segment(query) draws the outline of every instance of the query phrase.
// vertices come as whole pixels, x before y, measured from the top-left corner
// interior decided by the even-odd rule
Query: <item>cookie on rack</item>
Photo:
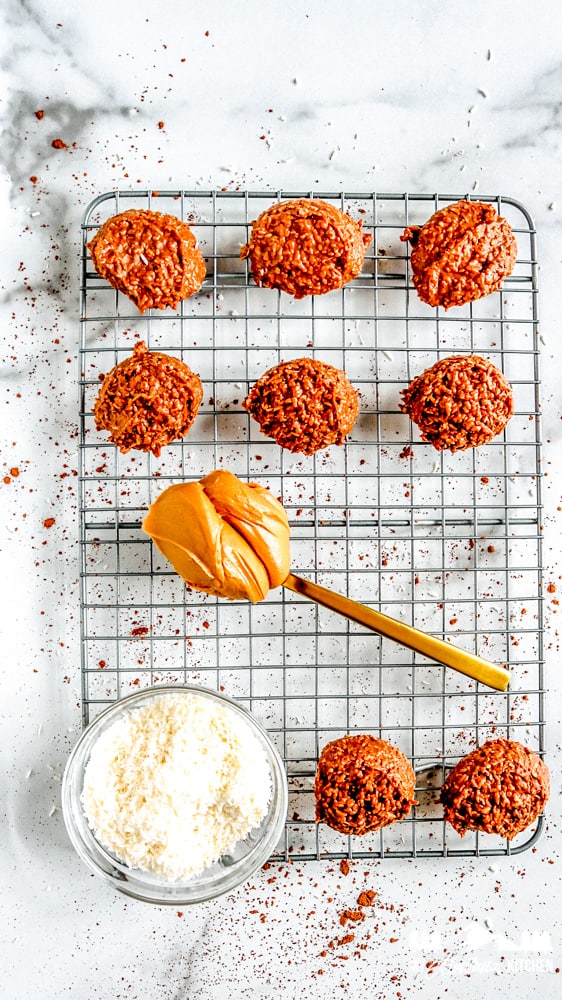
[[[365,251],[372,237],[362,232],[362,222],[354,220],[340,209],[322,200],[305,198],[280,202],[267,209],[253,222],[249,242],[241,248],[240,257],[250,259],[252,277],[257,285],[282,290],[297,299],[310,295],[320,295],[339,288],[358,276],[363,266]]]
[[[315,781],[316,820],[344,834],[365,835],[406,817],[415,803],[415,776],[412,766],[401,751],[386,741],[366,734],[344,736],[329,743],[324,747],[319,758]]]
[[[97,273],[112,286],[130,298],[142,314],[148,309],[177,308],[178,303],[194,294],[202,285],[206,271],[205,262],[195,236],[187,224],[174,216],[150,210],[131,209],[107,219],[87,245]]]
[[[468,831],[480,831],[494,834],[511,840],[535,821],[543,810],[550,793],[550,778],[547,766],[537,753],[518,742],[505,739],[494,739],[488,741],[461,759],[450,772],[441,790],[441,799],[444,809],[444,817],[462,837]]]
[[[359,395],[342,370],[321,361],[307,357],[281,363],[263,374],[253,386],[241,405],[259,424],[263,434],[274,439],[278,445],[290,451],[310,455],[333,444],[340,445],[353,428],[359,412]]]
[[[512,387],[501,371],[488,360],[475,355],[453,355],[440,360],[419,375],[401,392],[400,409],[418,425],[423,441],[430,443],[438,450],[458,451],[486,444],[503,431],[514,411]]]
[[[104,377],[94,404],[94,420],[97,429],[109,431],[109,438],[124,454],[134,449],[159,455],[162,448],[174,440],[184,438],[193,424],[203,397],[201,378],[178,358],[163,353],[150,351],[144,342],[140,341],[135,344],[132,354],[117,365]]]
[[[423,226],[408,226],[400,238],[412,246],[410,260],[414,285],[420,299],[431,306],[442,306],[446,309],[471,302],[498,290],[514,268],[517,256],[517,244],[510,225],[490,204],[483,202],[462,200],[438,210]]]

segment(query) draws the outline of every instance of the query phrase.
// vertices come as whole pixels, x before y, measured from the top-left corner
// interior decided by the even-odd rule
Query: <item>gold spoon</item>
[[[282,586],[316,603],[328,608],[384,637],[389,638],[434,660],[450,667],[494,689],[505,691],[510,681],[510,674],[506,669],[441,639],[382,613],[306,579],[289,573]]]

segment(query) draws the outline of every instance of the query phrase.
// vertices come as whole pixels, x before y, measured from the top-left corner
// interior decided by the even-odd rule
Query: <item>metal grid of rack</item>
[[[398,239],[407,225],[421,224],[436,210],[463,195],[226,191],[109,192],[92,201],[83,218],[80,366],[80,495],[82,700],[85,725],[106,704],[144,686],[188,681],[223,690],[250,708],[271,733],[288,769],[290,796],[288,820],[276,857],[312,858],[505,855],[525,850],[538,838],[542,819],[511,843],[489,835],[469,834],[462,839],[443,821],[436,799],[448,767],[490,736],[506,736],[544,752],[539,377],[536,235],[526,208],[509,198],[485,196],[511,223],[518,242],[518,263],[501,291],[447,313],[422,304],[412,287],[407,246]],[[259,604],[221,601],[187,589],[140,529],[142,517],[155,496],[171,482],[199,478],[221,465],[247,480],[263,483],[282,499],[290,518],[292,570],[509,667],[512,679],[507,693],[494,692],[279,588]],[[359,220],[373,237],[361,276],[337,292],[297,301],[278,291],[256,287],[238,254],[254,218],[277,199],[315,196],[332,202]],[[132,207],[166,211],[185,219],[196,233],[209,267],[202,291],[173,310],[139,315],[128,299],[101,280],[94,271],[85,245],[105,218]],[[92,412],[100,376],[130,353],[138,337],[151,347],[181,357],[204,381],[204,401],[188,437],[167,447],[159,458],[137,452],[122,455],[95,429]],[[404,821],[362,838],[349,838],[314,822],[314,775],[320,748],[336,736],[360,731],[383,737],[401,748],[416,769],[418,805]],[[253,381],[277,362],[305,355],[317,357],[343,369],[361,394],[361,415],[346,444],[308,457],[286,453],[262,434],[240,405]],[[400,389],[431,363],[450,353],[481,353],[503,370],[513,386],[516,410],[503,435],[481,448],[452,455],[426,445],[398,407]]]

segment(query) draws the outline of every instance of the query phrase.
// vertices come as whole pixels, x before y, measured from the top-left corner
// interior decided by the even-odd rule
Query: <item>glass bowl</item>
[[[122,892],[137,899],[158,904],[185,905],[205,901],[231,891],[245,881],[264,864],[275,848],[282,834],[288,807],[287,777],[283,763],[268,734],[252,714],[234,700],[220,693],[200,686],[187,685],[163,685],[142,690],[113,703],[97,716],[82,733],[67,762],[62,783],[62,810],[69,837],[78,854],[91,870]],[[85,769],[96,741],[118,720],[132,711],[148,704],[155,699],[184,693],[215,701],[245,720],[262,747],[271,773],[272,793],[267,812],[259,826],[237,843],[231,852],[221,857],[217,863],[186,881],[168,882],[149,872],[129,867],[99,843],[89,825],[81,801]]]

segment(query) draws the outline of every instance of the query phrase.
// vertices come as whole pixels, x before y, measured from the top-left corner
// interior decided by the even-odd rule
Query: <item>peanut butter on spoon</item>
[[[270,589],[281,586],[330,609],[365,627],[493,688],[506,690],[510,677],[506,669],[439,638],[290,572],[289,523],[284,507],[268,490],[257,484],[243,482],[227,470],[217,470],[199,481],[168,486],[152,504],[143,522],[143,528],[189,586],[230,600],[248,599],[254,603],[264,599]]]
[[[217,470],[199,481],[173,485],[164,490],[153,503],[144,519],[142,527],[188,585],[230,600],[248,599],[254,603],[263,599],[270,589],[281,585],[289,574],[290,564],[288,517],[283,506],[266,488],[254,483],[244,483],[227,470]]]

